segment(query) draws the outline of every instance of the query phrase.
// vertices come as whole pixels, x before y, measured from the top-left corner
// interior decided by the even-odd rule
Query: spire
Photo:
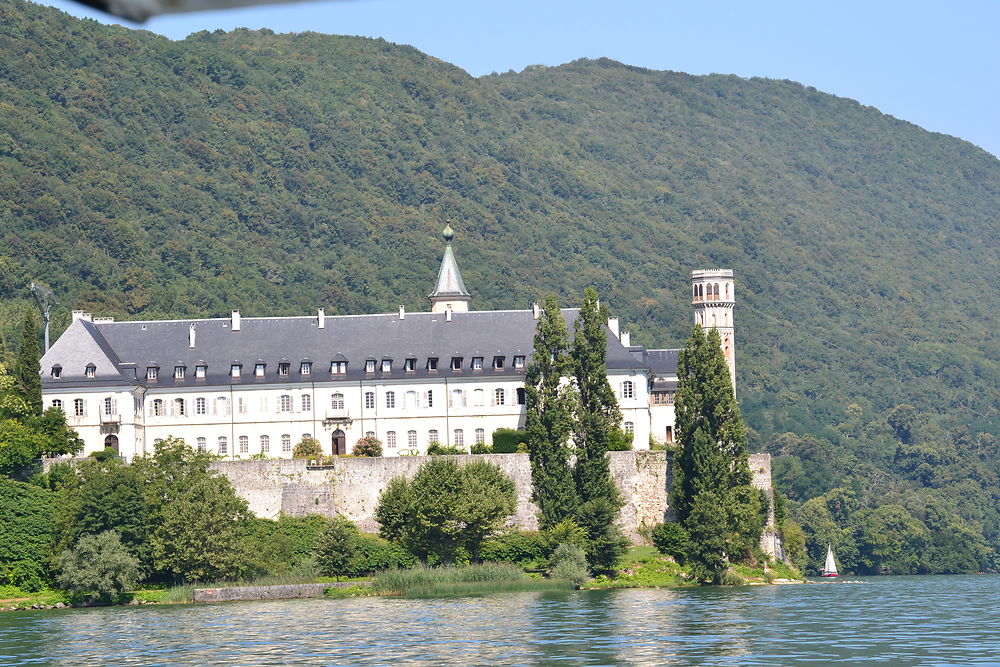
[[[451,245],[454,236],[454,232],[449,223],[441,233],[446,245],[435,289],[429,296],[432,302],[432,312],[444,312],[450,308],[456,312],[467,312],[470,295],[466,289],[458,268]]]

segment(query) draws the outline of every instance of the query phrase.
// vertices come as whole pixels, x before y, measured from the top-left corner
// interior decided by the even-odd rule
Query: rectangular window
[[[450,407],[455,408],[460,408],[465,407],[465,398],[463,390],[459,389],[454,389],[451,393]]]
[[[628,434],[634,434],[634,423],[630,421],[626,421],[624,424],[624,432]]]
[[[237,364],[233,364],[231,367],[231,378],[240,378],[241,374],[241,365]]]
[[[667,392],[654,391],[651,395],[653,405],[667,405]]]
[[[207,400],[203,397],[199,397],[195,399],[195,415],[203,415],[207,414]]]
[[[265,376],[265,364],[261,363],[257,363],[255,366],[254,373],[255,377],[262,378]]]
[[[196,379],[204,379],[207,374],[207,365],[197,365],[195,371],[195,375]]]
[[[374,431],[366,431],[365,433],[365,437],[368,438],[374,438],[376,435]]]
[[[83,399],[78,398],[74,400],[74,416],[80,417],[85,416],[85,403]]]
[[[238,413],[242,415],[248,414],[249,408],[249,399],[245,397],[237,397]]]
[[[396,435],[395,431],[388,431],[386,434],[386,442],[387,448],[396,448]]]
[[[393,391],[387,391],[386,394],[386,408],[393,409],[395,408],[395,395]]]
[[[281,395],[279,398],[279,406],[278,411],[283,413],[292,411],[292,399],[291,395]]]
[[[505,360],[505,356],[494,356],[492,367],[499,370],[504,368]]]
[[[311,411],[311,395],[307,394],[301,394],[301,408],[302,412],[307,412]]]
[[[224,436],[220,436],[218,439],[218,453],[223,455],[227,454],[228,450],[228,439]]]
[[[428,390],[425,394],[425,408],[433,408],[433,390]]]
[[[92,365],[88,365],[85,369],[85,376],[88,378],[94,378],[96,375],[96,367]]]
[[[526,405],[526,399],[525,390],[522,386],[516,389],[516,396],[518,405]]]
[[[505,405],[506,391],[502,388],[496,388],[495,391],[494,401],[494,405],[499,406]]]
[[[475,440],[477,444],[485,444],[485,430],[481,428],[477,428],[475,431]]]
[[[249,453],[249,440],[248,436],[239,436],[239,453],[244,454]]]
[[[117,411],[115,408],[115,401],[110,397],[106,397],[103,402],[104,408],[104,414],[110,416],[115,415]]]
[[[451,366],[450,366],[452,370],[462,370],[463,357],[452,357],[451,362]]]
[[[520,355],[514,356],[513,360],[513,364],[515,369],[523,369],[525,365],[525,356]]]
[[[417,432],[414,430],[409,430],[407,433],[407,442],[409,448],[414,449],[417,447]]]
[[[345,398],[343,394],[338,392],[331,395],[331,409],[338,411],[345,409]]]
[[[366,409],[375,409],[375,392],[365,392],[364,397],[364,404]]]
[[[278,368],[278,376],[288,376],[290,369],[290,363],[279,363]]]
[[[147,381],[153,381],[157,380],[158,371],[158,367],[147,367],[146,376]]]
[[[392,360],[388,359],[383,359],[381,363],[381,372],[386,373],[391,372]]]
[[[414,372],[416,364],[416,359],[412,358],[407,358],[404,362],[404,370],[407,372]]]
[[[472,370],[481,370],[483,367],[483,357],[473,357],[472,362]]]
[[[287,434],[283,434],[281,437],[281,444],[283,452],[289,452],[292,450],[291,443],[291,437]]]
[[[154,399],[152,402],[150,412],[151,416],[159,417],[164,416],[165,410],[164,403],[162,399]]]
[[[186,370],[185,366],[175,366],[174,375],[174,379],[181,380],[185,378]]]
[[[205,452],[207,447],[207,441],[205,437],[199,437],[196,439],[197,449],[200,452]]]
[[[432,429],[428,431],[428,443],[440,443],[438,430]]]
[[[61,410],[63,408],[63,404],[62,400],[58,399],[54,399],[52,402],[52,407],[56,408]]]
[[[331,363],[331,374],[338,375],[342,375],[346,374],[347,370],[347,361],[335,361]]]
[[[464,447],[464,433],[463,429],[455,429],[453,433],[453,446],[458,447]]]
[[[311,362],[300,362],[300,375],[311,375]]]
[[[365,369],[366,373],[374,373],[376,369],[376,362],[373,358],[366,361]]]
[[[260,448],[262,453],[268,453],[270,448],[269,440],[269,436],[265,435],[260,435]]]
[[[438,370],[438,358],[428,358],[427,363],[427,370],[432,372]]]
[[[622,382],[622,399],[630,399],[634,398],[634,387],[633,382],[629,381]]]

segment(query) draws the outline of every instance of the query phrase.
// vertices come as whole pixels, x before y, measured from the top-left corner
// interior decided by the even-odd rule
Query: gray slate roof
[[[523,376],[523,370],[513,369],[513,356],[523,355],[530,361],[536,323],[531,310],[455,312],[448,323],[445,313],[406,313],[403,320],[396,314],[325,317],[325,328],[319,328],[317,317],[257,318],[242,317],[240,331],[232,331],[230,318],[191,320],[118,322],[75,321],[42,359],[43,387],[129,384],[156,386],[222,386],[345,380],[499,376]],[[646,369],[651,365],[633,352],[643,348],[626,348],[607,330],[607,365],[610,370]],[[330,361],[347,360],[347,375],[330,376]],[[147,383],[145,375],[147,366],[159,366],[158,380]],[[253,371],[256,363],[266,363],[266,378],[254,378]],[[564,309],[563,313],[571,331],[578,309]],[[207,378],[195,380],[195,365],[208,365]],[[97,365],[96,377],[88,380],[83,372],[88,362]],[[186,366],[186,379],[174,381],[174,366]],[[492,369],[493,356],[505,356],[504,370]],[[463,370],[450,370],[451,357],[463,357]],[[482,371],[471,371],[472,357],[484,357]],[[242,364],[242,378],[230,378],[231,364]],[[56,380],[49,375],[53,364],[62,365],[62,379]],[[196,331],[196,348],[189,349],[189,328],[193,323]],[[416,358],[416,371],[404,372],[404,359]],[[298,370],[302,361],[312,362],[311,374],[303,376]],[[278,363],[290,363],[289,376],[278,376]],[[381,360],[393,359],[391,373],[381,373]],[[427,371],[427,358],[438,358],[438,371]],[[366,360],[377,360],[375,373],[365,372]]]

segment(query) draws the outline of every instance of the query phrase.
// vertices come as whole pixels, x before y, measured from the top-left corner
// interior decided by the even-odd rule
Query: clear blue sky
[[[278,32],[306,31],[379,37],[410,45],[476,75],[520,69],[532,64],[557,65],[582,57],[607,57],[633,65],[698,74],[723,73],[794,80],[840,96],[852,98],[927,129],[958,136],[1000,156],[1000,1],[842,0],[835,2],[784,1],[638,0],[511,0],[490,2],[473,0],[334,0],[153,18],[143,27],[177,40],[199,30],[267,27]],[[110,23],[106,16],[63,0],[45,2],[74,14]]]

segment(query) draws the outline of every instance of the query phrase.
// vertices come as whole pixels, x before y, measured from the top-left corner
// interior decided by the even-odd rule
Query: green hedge
[[[517,453],[520,444],[526,442],[527,438],[525,431],[505,428],[499,428],[493,432],[492,439],[492,449],[493,453]]]

